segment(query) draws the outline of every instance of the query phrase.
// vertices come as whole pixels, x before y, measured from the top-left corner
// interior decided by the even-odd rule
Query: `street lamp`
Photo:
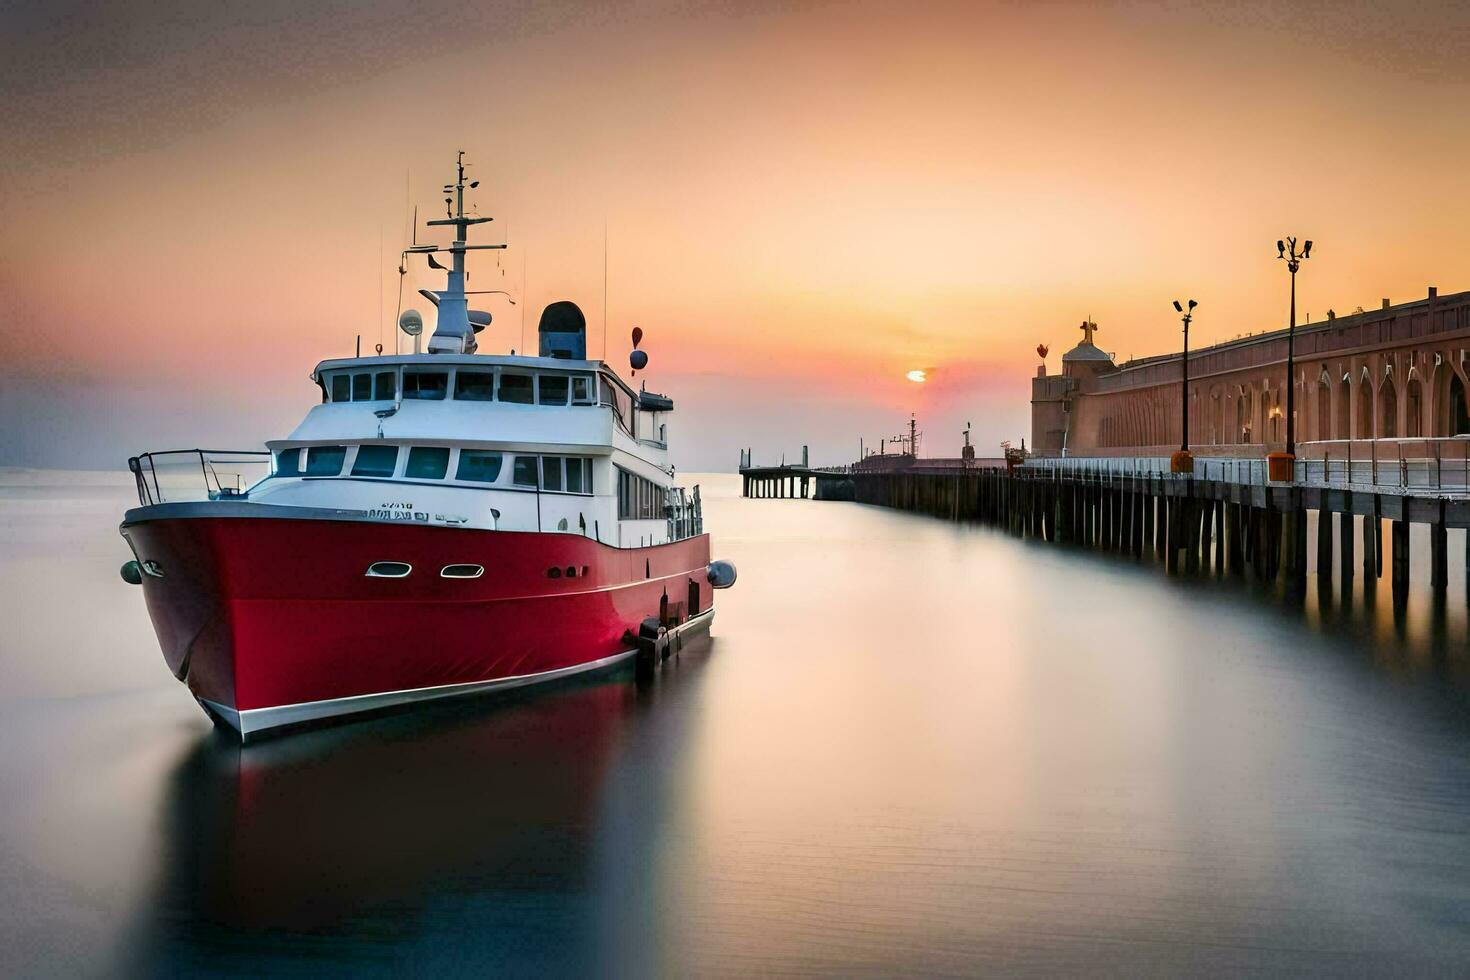
[[[1180,473],[1191,473],[1193,469],[1189,445],[1189,402],[1188,341],[1189,327],[1197,302],[1191,299],[1187,301],[1187,308],[1177,300],[1173,301],[1173,306],[1181,315],[1183,330],[1182,381],[1181,390],[1181,422],[1182,426],[1181,447],[1171,460],[1171,472]]]
[[[1290,308],[1286,370],[1287,377],[1286,438],[1286,449],[1283,459],[1272,468],[1272,479],[1292,480],[1295,452],[1295,431],[1294,336],[1296,323],[1295,278],[1302,262],[1310,257],[1313,242],[1306,239],[1299,253],[1296,238],[1290,237],[1277,242],[1279,260],[1285,261],[1291,277]]]

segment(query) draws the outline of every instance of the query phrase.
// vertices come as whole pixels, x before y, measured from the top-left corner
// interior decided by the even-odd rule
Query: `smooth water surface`
[[[1442,602],[1420,594],[1396,614],[1385,583],[1368,599],[1316,588],[1294,604],[1237,581],[1169,579],[1155,565],[1013,539],[1001,533],[852,504],[738,499],[734,477],[703,478],[715,553],[739,565],[738,586],[718,596],[715,636],[640,689],[628,676],[290,736],[243,749],[218,735],[163,666],[138,592],[116,575],[128,555],[115,526],[132,493],[124,475],[0,472],[0,970],[7,975],[358,973],[683,976],[1262,973],[1375,974],[1470,971],[1470,668],[1462,562]]]

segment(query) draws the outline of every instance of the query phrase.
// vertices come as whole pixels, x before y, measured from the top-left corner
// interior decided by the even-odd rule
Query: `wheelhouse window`
[[[587,458],[566,457],[565,462],[565,482],[567,492],[593,494],[592,469],[592,460]]]
[[[573,404],[580,405],[589,405],[594,403],[594,389],[592,376],[586,375],[574,375],[571,379],[571,396]]]
[[[395,399],[396,385],[396,371],[374,371],[351,372],[341,371],[326,375],[325,384],[332,402],[382,401]]]
[[[513,466],[512,482],[518,486],[537,488],[539,479],[538,468],[538,456],[515,456]]]
[[[307,449],[305,476],[336,476],[340,474],[345,460],[346,446],[315,446]]]
[[[443,372],[405,371],[403,378],[403,397],[407,399],[430,400],[443,400],[447,394],[448,374]]]
[[[564,485],[563,458],[558,456],[544,456],[542,460],[542,488],[549,491],[561,491]]]
[[[275,476],[297,476],[301,474],[300,465],[301,450],[297,448],[278,450],[275,454]]]
[[[406,479],[440,480],[446,476],[450,449],[442,447],[427,447],[417,446],[410,449],[404,473]]]
[[[629,434],[633,434],[632,410],[631,403],[626,393],[614,383],[608,382],[603,384],[603,402],[611,407],[620,426]]]
[[[494,397],[494,373],[487,371],[469,371],[461,369],[457,371],[454,398],[458,400],[481,401],[491,401]]]
[[[543,490],[589,494],[593,492],[592,479],[592,459],[584,457],[545,456],[542,461],[543,481]]]
[[[500,377],[499,400],[506,403],[533,404],[533,397],[534,380],[532,375],[503,372]]]
[[[663,489],[651,481],[618,467],[618,519],[629,520],[640,520],[661,519],[665,517],[662,501],[664,493]]]
[[[568,403],[569,385],[570,378],[563,375],[541,374],[538,379],[538,403],[544,405],[551,405],[564,406]]]
[[[352,476],[379,477],[391,477],[395,471],[399,450],[397,446],[368,445],[359,447],[351,472]]]
[[[495,483],[502,469],[503,459],[502,453],[467,449],[460,452],[456,473],[456,480],[487,483]]]

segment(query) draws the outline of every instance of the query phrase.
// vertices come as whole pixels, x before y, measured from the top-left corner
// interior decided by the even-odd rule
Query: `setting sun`
[[[907,372],[906,376],[909,381],[917,383],[923,383],[928,380],[926,369],[916,369]]]

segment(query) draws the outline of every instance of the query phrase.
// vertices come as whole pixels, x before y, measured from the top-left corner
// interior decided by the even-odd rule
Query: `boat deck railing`
[[[271,456],[269,451],[228,451],[191,449],[143,453],[128,460],[129,469],[134,475],[140,504],[146,506],[161,503],[209,499],[215,500],[244,495],[247,489],[270,473]]]
[[[677,541],[703,534],[702,505],[699,486],[695,485],[691,491],[681,487],[671,487],[666,491],[665,512],[668,524],[668,536],[670,541]]]
[[[1299,443],[1293,477],[1296,484],[1312,487],[1372,490],[1379,493],[1430,493],[1447,496],[1470,495],[1470,441],[1462,437],[1416,439],[1330,440]],[[1030,469],[1085,478],[1123,476],[1171,476],[1171,459],[1166,455],[1118,455],[1056,458],[1032,457],[1023,465]],[[1260,457],[1194,455],[1193,478],[1246,485],[1268,485],[1267,461]]]

